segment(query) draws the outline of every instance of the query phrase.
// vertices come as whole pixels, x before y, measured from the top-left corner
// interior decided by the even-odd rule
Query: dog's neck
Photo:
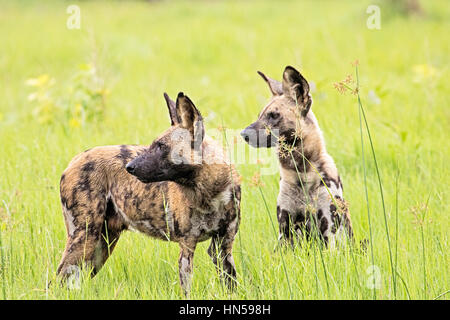
[[[189,199],[190,205],[203,210],[209,210],[215,198],[229,187],[232,186],[236,173],[233,167],[231,167],[227,164],[202,164],[192,177],[186,178],[182,183],[178,182],[180,187]]]
[[[317,167],[321,161],[323,156],[326,152],[325,143],[320,129],[314,115],[311,110],[306,117],[300,120],[299,130],[294,128],[288,131],[293,133],[284,135],[284,140],[277,148],[278,157],[281,167],[286,170],[293,170],[302,173],[306,173],[314,170],[314,167]]]
[[[202,144],[202,162],[190,176],[184,177],[178,181],[176,181],[187,195],[193,206],[207,210],[216,197],[230,186],[236,181],[238,176],[234,167],[228,163],[225,150],[216,141],[206,135]]]
[[[321,182],[323,178],[335,180],[339,179],[337,169],[333,160],[327,153],[323,136],[314,115],[311,110],[305,119],[301,123],[301,135],[295,139],[292,138],[285,143],[292,143],[287,146],[293,146],[291,152],[282,149],[282,145],[278,149],[278,154],[280,165],[280,174],[281,178],[284,182],[299,186],[307,184],[311,184],[315,185]]]

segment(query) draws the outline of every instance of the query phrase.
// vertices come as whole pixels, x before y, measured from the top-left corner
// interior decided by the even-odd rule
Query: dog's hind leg
[[[341,244],[345,245],[348,239],[353,239],[353,234],[350,219],[346,202],[342,199],[340,195],[335,195],[331,200],[327,190],[323,187],[320,198],[325,200],[320,201],[317,213],[317,218],[320,231],[320,234],[326,245],[332,248],[336,247],[336,245]]]
[[[336,224],[337,229],[336,232],[336,240],[338,243],[344,243],[349,239],[350,239],[352,244],[354,244],[354,240],[353,231],[351,223],[350,216],[348,212],[348,209],[346,207],[341,209],[336,213],[332,216]]]
[[[103,250],[99,251],[99,243],[102,238],[102,228],[105,221],[107,201],[105,197],[96,197],[94,200],[94,195],[89,200],[82,194],[78,194],[75,190],[73,195],[69,201],[63,196],[61,197],[68,236],[65,249],[61,261],[57,270],[57,274],[69,282],[69,286],[79,286],[80,267],[84,267],[95,274],[97,267],[103,264],[99,258],[95,257],[103,254]],[[72,284],[75,280],[75,285]]]
[[[227,286],[231,289],[235,288],[236,276],[236,272],[234,260],[231,249],[232,247],[229,239],[223,238],[225,237],[214,236],[208,249],[208,253],[216,267],[216,269],[219,274],[221,280],[225,282]]]
[[[114,205],[110,199],[107,203],[106,216],[102,226],[101,237],[98,241],[95,248],[93,262],[93,275],[99,272],[101,268],[112,253],[120,237],[122,231],[126,228],[119,214],[114,210]]]

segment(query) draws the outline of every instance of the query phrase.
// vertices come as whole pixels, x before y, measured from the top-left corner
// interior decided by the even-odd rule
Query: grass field
[[[88,1],[74,2],[81,7],[81,30],[66,28],[68,1],[2,1],[0,16],[0,299],[184,299],[178,281],[178,245],[149,238],[129,231],[122,237],[113,255],[95,278],[84,281],[80,290],[68,290],[54,284],[46,291],[46,283],[55,280],[55,271],[64,248],[66,234],[59,198],[59,177],[73,156],[93,146],[115,144],[148,144],[170,124],[162,94],[164,90],[174,97],[180,90],[189,95],[205,116],[207,129],[227,128],[242,129],[255,120],[271,94],[255,70],[280,80],[285,65],[294,65],[315,85],[313,109],[323,130],[329,152],[335,159],[343,181],[357,240],[372,239],[373,249],[364,254],[348,250],[336,251],[318,249],[273,251],[277,242],[271,220],[276,224],[276,199],[278,192],[278,173],[262,176],[262,190],[268,207],[267,211],[259,189],[249,184],[259,165],[242,163],[238,168],[243,178],[242,223],[234,247],[239,286],[233,294],[222,288],[206,250],[209,243],[203,243],[196,249],[192,299],[449,299],[449,233],[448,177],[450,107],[449,103],[450,9],[446,1],[422,1],[425,13],[422,17],[408,17],[391,11],[381,1],[226,1],[162,2]],[[355,72],[351,62],[359,59],[360,94],[370,128],[382,181],[386,211],[384,216],[377,176],[367,135],[364,139],[370,219],[370,229],[365,192],[357,98],[353,94],[340,94],[332,85]],[[369,30],[366,25],[368,4],[381,5],[381,30]],[[389,232],[390,254],[386,226]]]

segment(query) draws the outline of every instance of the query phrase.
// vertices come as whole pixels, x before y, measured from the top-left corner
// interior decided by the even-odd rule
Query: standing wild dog
[[[188,97],[179,92],[176,103],[165,94],[172,125],[148,147],[131,145],[95,147],[75,157],[61,176],[60,191],[61,199],[68,236],[66,246],[57,273],[65,279],[79,273],[79,265],[85,265],[92,270],[92,276],[98,272],[114,249],[123,230],[132,229],[163,240],[174,241],[180,243],[179,268],[180,281],[185,294],[189,293],[194,251],[198,242],[212,238],[208,251],[214,263],[230,287],[234,284],[236,274],[232,251],[232,245],[240,223],[240,184],[237,173],[232,165],[228,163],[221,147],[205,134],[202,117],[200,113]]]
[[[317,231],[326,244],[335,245],[335,237],[341,238],[346,234],[352,238],[352,229],[349,214],[343,196],[343,186],[334,162],[326,151],[323,136],[311,108],[312,100],[309,90],[309,85],[305,78],[293,67],[287,66],[284,71],[282,82],[268,78],[263,73],[258,72],[267,83],[272,94],[272,98],[259,114],[258,120],[243,130],[241,134],[252,147],[271,147],[276,146],[280,165],[280,189],[277,201],[277,216],[279,224],[279,237],[292,243],[295,235],[308,237]]]

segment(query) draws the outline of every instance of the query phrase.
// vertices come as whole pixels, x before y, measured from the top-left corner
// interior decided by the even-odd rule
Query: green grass
[[[269,91],[255,70],[279,79],[286,64],[294,65],[315,85],[313,109],[323,130],[329,152],[334,158],[342,177],[357,240],[370,238],[362,160],[358,103],[355,95],[338,93],[332,84],[355,72],[350,62],[359,59],[360,92],[372,139],[384,192],[385,217],[380,197],[379,181],[363,122],[364,144],[373,251],[362,254],[348,250],[319,252],[317,247],[273,252],[277,241],[270,222],[275,220],[278,174],[264,176],[261,189],[250,186],[250,180],[259,167],[250,164],[238,166],[243,177],[242,224],[233,249],[240,283],[235,293],[230,294],[220,285],[213,265],[206,252],[207,241],[197,247],[191,299],[290,299],[312,299],[448,299],[449,273],[448,138],[450,114],[448,91],[450,45],[448,38],[450,8],[445,1],[421,1],[427,14],[423,17],[407,17],[394,14],[381,3],[381,30],[367,30],[365,10],[370,1],[303,1],[193,2],[81,2],[81,30],[67,30],[66,6],[73,2],[48,1],[1,1],[0,22],[0,203],[0,299],[183,299],[178,282],[178,245],[148,238],[140,234],[128,232],[122,236],[113,255],[95,278],[84,281],[81,290],[69,291],[54,284],[45,291],[47,281],[55,281],[55,272],[64,247],[66,234],[60,206],[58,188],[60,175],[74,155],[93,146],[113,144],[148,144],[170,124],[162,94],[165,90],[174,98],[179,90],[189,94],[207,120],[207,130],[223,125],[232,129],[244,128],[253,121],[269,97]],[[61,100],[68,98],[67,89],[80,65],[94,60],[109,92],[103,120],[85,123],[81,128],[70,127],[66,117],[57,118],[52,124],[40,124],[33,112],[36,105],[26,99],[33,90],[24,84],[26,80],[46,73],[55,78],[54,95]],[[374,282],[368,269],[372,264],[372,252],[374,264],[379,270],[380,288],[373,290],[367,285]],[[382,100],[378,105],[372,101],[370,90]],[[388,226],[392,255],[392,267],[386,232]],[[264,193],[268,214],[260,192]]]

